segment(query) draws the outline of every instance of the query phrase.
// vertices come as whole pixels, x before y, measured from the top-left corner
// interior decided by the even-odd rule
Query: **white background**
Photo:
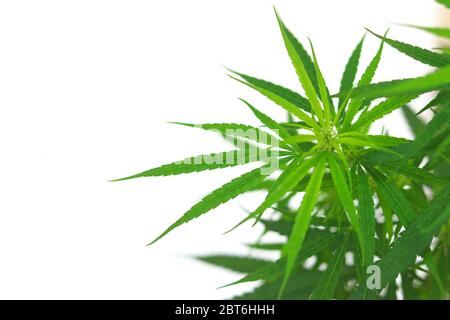
[[[239,206],[253,209],[262,195],[242,197],[178,229],[152,247],[144,246],[209,191],[247,169],[243,167],[174,177],[144,179],[113,183],[107,181],[192,155],[225,150],[229,147],[214,135],[165,123],[171,121],[200,123],[211,122],[235,122],[257,124],[252,115],[236,98],[243,97],[282,121],[284,114],[274,105],[227,77],[223,65],[297,89],[299,85],[284,49],[272,8],[274,3],[289,28],[305,43],[306,36],[312,37],[324,75],[335,93],[346,61],[366,26],[381,34],[394,22],[434,25],[439,6],[428,0],[266,1],[262,0],[230,1],[0,1],[0,298],[126,298],[149,299],[180,298],[201,299],[224,298],[251,288],[253,284],[221,290],[215,288],[240,277],[235,274],[197,262],[192,257],[199,254],[222,253],[248,253],[244,244],[256,238],[261,230],[246,225],[226,237],[222,233],[245,215]],[[430,71],[426,67],[387,47],[376,80],[415,76]],[[430,48],[435,44],[433,38],[421,32],[393,26],[389,36]],[[392,134],[409,137],[399,113],[394,113],[384,123]],[[367,36],[362,61],[365,66],[380,43],[372,36]],[[381,130],[382,122],[374,130]]]

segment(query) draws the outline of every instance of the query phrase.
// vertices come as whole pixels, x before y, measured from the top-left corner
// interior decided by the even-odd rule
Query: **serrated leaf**
[[[288,28],[283,24],[283,29],[286,36],[289,42],[292,46],[295,53],[300,59],[304,66],[308,76],[312,83],[316,91],[319,92],[318,88],[317,77],[315,71],[315,67],[313,62],[310,56],[303,46]],[[275,11],[277,16],[277,20],[282,20],[278,18],[276,10]]]
[[[267,145],[282,146],[284,143],[277,138],[271,134],[260,129],[252,126],[242,124],[232,123],[215,123],[195,124],[176,122],[172,122],[173,124],[177,124],[194,128],[198,128],[204,130],[216,132],[229,139],[237,138],[248,139],[248,140]]]
[[[307,187],[299,209],[297,213],[291,235],[288,240],[287,249],[287,260],[286,269],[279,295],[280,298],[287,283],[296,261],[298,253],[301,248],[310,224],[311,216],[320,191],[322,180],[325,170],[325,163],[326,165],[325,157],[322,157],[317,164],[312,175]]]
[[[377,34],[367,29],[371,33],[377,37],[383,40],[388,44],[399,51],[403,53],[416,60],[434,67],[444,67],[450,65],[450,56],[444,54],[440,54],[432,51],[415,46],[402,42],[387,38]]]
[[[450,215],[450,185],[447,185],[428,205],[411,223],[400,235],[393,243],[388,251],[375,264],[380,268],[381,278],[381,289],[396,278],[398,274],[406,270],[415,260],[417,256],[422,254],[429,245],[433,237],[448,220]],[[363,281],[351,297],[351,299],[362,299],[367,288],[366,281]],[[372,293],[377,293],[381,290],[372,289]]]
[[[341,140],[348,137],[357,139],[363,142],[361,145],[364,145],[376,147],[385,147],[396,146],[410,142],[410,140],[403,138],[394,137],[383,135],[368,135],[357,132],[344,132],[339,135],[337,139]]]
[[[356,88],[352,92],[352,97],[363,97],[373,99],[381,97],[392,97],[396,96],[420,94],[431,91],[450,87],[450,67],[447,66],[427,75],[421,77],[383,82],[373,84]]]
[[[311,105],[312,110],[316,115],[318,117],[319,121],[323,123],[324,119],[323,114],[319,100],[318,94],[310,77],[301,56],[296,49],[293,42],[293,38],[288,34],[287,29],[282,21],[276,11],[275,12],[278,21],[285,45],[294,67],[296,71],[298,77],[308,99]]]
[[[361,115],[357,121],[350,127],[349,131],[355,131],[360,128],[370,124],[379,119],[399,108],[403,106],[415,98],[417,96],[409,95],[408,96],[392,97],[387,99],[374,107],[369,111]]]
[[[382,194],[383,198],[387,200],[392,207],[403,225],[406,226],[411,223],[416,215],[416,213],[410,204],[405,197],[397,187],[382,173],[380,171],[373,168],[366,168],[369,172],[376,183],[378,189]]]
[[[258,88],[260,88],[273,93],[294,105],[302,109],[307,112],[310,112],[311,106],[308,100],[300,94],[289,89],[262,79],[258,79],[242,73],[237,72],[233,70],[227,69],[237,75],[248,83]]]
[[[342,205],[344,208],[348,219],[355,233],[360,244],[361,252],[364,259],[366,257],[365,248],[363,245],[363,238],[361,229],[358,217],[356,213],[356,209],[353,203],[353,199],[352,194],[345,177],[344,172],[339,163],[334,157],[333,155],[329,154],[328,157],[328,162],[336,192]]]
[[[352,89],[358,68],[362,47],[364,40],[364,36],[359,42],[353,51],[346,65],[341,81],[340,88],[340,92],[342,95],[339,100],[339,106],[341,106],[345,95]]]
[[[408,164],[403,162],[397,164],[388,162],[381,165],[381,168],[389,169],[388,170],[393,173],[398,173],[411,178],[416,181],[422,183],[433,186],[434,185],[443,185],[447,183],[446,179],[435,175],[425,170]]]
[[[206,213],[224,203],[236,197],[241,194],[251,190],[265,179],[267,177],[260,172],[264,166],[263,167],[257,168],[238,177],[223,185],[206,196],[196,204],[179,219],[154,240],[150,244],[154,243],[179,226],[192,220]]]
[[[271,263],[273,263],[269,260],[257,258],[241,256],[223,255],[206,255],[196,257],[196,259],[209,264],[217,266],[239,273],[249,273],[254,271]]]
[[[384,46],[384,42],[385,41],[381,40],[380,45],[377,51],[377,52],[367,67],[358,83],[358,86],[362,86],[370,84],[376,72],[381,59],[382,54]],[[387,33],[386,31],[385,36]]]
[[[362,237],[362,245],[364,246],[364,250],[366,254],[364,264],[366,266],[372,265],[375,251],[375,216],[374,205],[372,196],[372,192],[370,188],[368,179],[366,174],[360,166],[358,166],[357,171],[357,182],[358,196],[359,204],[358,209],[360,225]]]
[[[263,152],[257,147],[246,144],[246,148],[243,150],[235,150],[226,152],[214,153],[186,158],[182,160],[144,171],[140,173],[111,181],[120,181],[143,177],[150,177],[176,175],[224,168],[231,167],[257,161],[268,161],[272,153],[269,149]]]
[[[280,106],[288,112],[294,115],[298,118],[303,121],[309,126],[318,129],[318,127],[316,123],[308,114],[303,111],[297,106],[288,100],[284,97],[280,96],[276,93],[241,80],[232,76],[229,76],[232,78],[250,87],[259,92],[270,100]]]
[[[358,83],[358,87],[365,86],[370,84],[375,74],[379,64],[381,57],[384,45],[384,41],[381,41],[380,46],[376,54],[369,64]],[[351,123],[353,119],[362,106],[364,99],[362,98],[353,98],[350,103],[346,114],[344,119],[343,126],[344,129],[348,127]]]
[[[271,188],[262,204],[254,211],[245,218],[231,229],[227,232],[229,232],[233,230],[252,218],[257,218],[256,223],[260,218],[264,212],[274,204],[280,200],[284,195],[292,190],[306,175],[311,167],[315,164],[317,160],[315,157],[314,158],[305,160],[301,159],[297,159],[293,160],[286,170],[283,171]]]
[[[314,65],[316,73],[317,81],[319,89],[320,96],[323,103],[325,119],[327,123],[330,122],[332,114],[332,103],[331,99],[329,95],[329,91],[327,87],[321,71],[318,63],[317,59],[312,42],[309,40],[314,61]]]
[[[281,125],[268,116],[257,109],[244,99],[239,99],[247,105],[254,114],[261,122],[263,124],[274,132],[281,137],[285,139],[289,137],[290,137],[290,135],[288,131]]]
[[[318,283],[315,287],[310,297],[310,300],[325,300],[332,299],[335,292],[336,288],[345,259],[345,255],[350,237],[349,233],[344,239],[340,245],[336,250],[332,258],[329,260],[327,268],[321,277]]]

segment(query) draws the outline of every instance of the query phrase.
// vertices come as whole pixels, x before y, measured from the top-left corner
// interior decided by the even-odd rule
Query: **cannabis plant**
[[[198,257],[203,261],[243,273],[243,277],[230,285],[261,280],[262,284],[252,292],[241,295],[236,299],[347,299],[395,298],[399,288],[406,299],[423,298],[448,298],[450,229],[448,225],[450,188],[449,179],[450,57],[448,53],[424,49],[368,31],[380,40],[379,48],[357,81],[357,74],[364,38],[357,45],[346,64],[338,93],[331,95],[324,79],[311,40],[307,50],[295,37],[275,12],[283,40],[304,95],[268,81],[229,69],[230,77],[258,92],[288,113],[287,122],[277,122],[244,99],[243,103],[261,123],[260,127],[233,123],[179,124],[219,133],[235,146],[235,150],[193,157],[145,171],[119,180],[143,177],[175,175],[223,168],[260,161],[262,165],[234,179],[208,194],[154,240],[152,244],[179,226],[201,216],[239,195],[257,190],[268,192],[262,203],[228,232],[250,221],[264,225],[264,233],[274,232],[286,237],[287,241],[273,243],[261,241],[248,245],[255,250],[279,251],[280,258],[275,261],[227,255]],[[432,73],[421,77],[372,84],[385,45],[391,46],[407,56],[436,68]],[[400,108],[403,112],[416,138],[412,140],[381,134],[372,134],[370,128],[373,123]],[[433,119],[426,125],[407,104],[422,94],[441,90],[422,110],[433,110]],[[420,27],[422,29],[449,39],[450,29]]]

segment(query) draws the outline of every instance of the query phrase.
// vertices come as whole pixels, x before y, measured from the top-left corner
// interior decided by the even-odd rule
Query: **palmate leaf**
[[[154,240],[149,244],[153,244],[171,231],[179,226],[192,220],[206,213],[224,203],[254,188],[263,181],[267,177],[260,172],[265,166],[257,168],[234,179],[215,190],[206,196],[196,204],[179,219]]]
[[[239,273],[250,273],[273,262],[264,259],[249,257],[242,256],[222,255],[206,255],[196,257],[196,259],[209,264],[217,266]]]
[[[364,248],[365,254],[365,258],[364,265],[367,266],[372,264],[374,256],[375,250],[375,216],[374,205],[372,196],[372,192],[370,188],[368,179],[366,174],[363,170],[362,167],[358,166],[357,171],[357,184],[359,205],[358,208],[360,225],[362,237],[362,244]]]
[[[339,106],[342,106],[343,99],[352,88],[356,75],[358,68],[359,61],[364,40],[364,36],[357,45],[350,57],[346,65],[341,81],[340,87],[340,91],[341,95],[339,101]]]
[[[225,152],[202,155],[186,158],[182,160],[144,171],[140,173],[111,181],[120,181],[144,177],[150,177],[176,175],[224,168],[231,167],[257,161],[270,161],[270,157],[272,153],[269,149],[263,152],[257,147],[246,144],[244,150],[236,150]]]
[[[373,32],[367,29],[371,33],[375,36],[383,40],[388,44],[394,48],[410,57],[423,63],[435,67],[444,67],[450,65],[450,56],[443,54],[441,54],[425,49],[395,40],[384,37]]]
[[[318,253],[339,241],[342,237],[342,235],[338,233],[332,233],[323,231],[321,236],[310,239],[310,235],[308,234],[301,249],[299,251],[293,268],[295,268],[302,264],[304,260]],[[242,283],[263,280],[267,280],[271,281],[282,276],[286,269],[287,261],[287,257],[282,257],[274,263],[271,263],[255,271],[250,273],[237,281],[223,286],[225,287]]]
[[[270,82],[265,80],[255,78],[245,74],[234,71],[235,70],[227,69],[231,72],[237,75],[248,83],[254,86],[254,87],[263,89],[276,95],[293,104],[307,112],[310,112],[311,108],[309,101],[298,93],[286,88],[276,84]]]
[[[350,127],[349,131],[356,131],[362,127],[366,126],[390,113],[399,108],[403,106],[415,98],[417,97],[413,95],[409,95],[407,96],[403,96],[387,98],[387,99],[374,107],[369,111],[362,114],[354,124]]]
[[[307,187],[299,209],[296,216],[294,225],[290,236],[289,237],[287,245],[287,260],[285,273],[278,297],[281,298],[287,282],[296,262],[298,253],[304,240],[310,224],[311,216],[315,206],[319,193],[325,169],[326,159],[322,156],[315,168]]]
[[[321,277],[318,283],[315,287],[310,297],[311,300],[327,300],[333,298],[340,275],[345,259],[345,255],[348,245],[350,237],[350,234],[347,234],[340,245],[336,250],[333,256],[330,260],[327,268]]]
[[[381,275],[381,288],[383,288],[397,277],[397,275],[406,270],[410,265],[414,263],[417,256],[422,254],[429,245],[434,235],[437,234],[442,226],[447,223],[450,215],[450,185],[448,185],[440,191],[428,205],[406,228],[394,242],[386,253],[375,263],[380,269]],[[356,291],[352,294],[351,299],[364,299],[364,294],[367,290],[366,281],[362,281]],[[378,293],[380,290],[373,289],[371,293]]]
[[[356,88],[352,92],[351,97],[363,97],[371,99],[382,97],[392,97],[396,96],[420,94],[435,90],[450,88],[450,65],[439,69],[432,73],[421,77],[399,80],[395,80],[386,82],[382,82]]]
[[[289,56],[296,71],[298,77],[308,99],[311,105],[312,110],[316,115],[318,117],[319,121],[323,123],[324,119],[322,110],[321,106],[317,92],[305,66],[303,59],[302,61],[303,56],[299,55],[299,54],[294,45],[294,41],[292,37],[288,32],[287,29],[275,10],[275,12],[280,28],[286,48],[288,52]]]

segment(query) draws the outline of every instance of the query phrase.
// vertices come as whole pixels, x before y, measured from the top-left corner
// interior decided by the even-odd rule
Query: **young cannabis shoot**
[[[371,124],[398,109],[403,108],[422,93],[450,87],[450,56],[422,49],[375,34],[381,41],[379,48],[357,82],[355,83],[364,38],[359,42],[348,60],[340,85],[339,94],[332,96],[323,77],[311,40],[310,55],[275,12],[283,40],[305,96],[284,87],[230,69],[230,77],[259,92],[288,113],[290,121],[282,123],[277,122],[245,100],[241,99],[262,124],[266,130],[244,124],[226,123],[195,124],[178,123],[182,125],[218,132],[237,146],[235,150],[193,157],[142,172],[119,180],[143,177],[174,175],[228,167],[259,161],[264,165],[234,179],[208,194],[154,240],[152,244],[177,227],[198,217],[241,194],[256,190],[267,189],[267,195],[262,203],[229,231],[250,220],[263,223],[267,228],[271,221],[263,219],[264,212],[274,208],[283,214],[279,221],[289,226],[283,234],[289,236],[286,244],[272,246],[281,251],[281,258],[252,271],[242,270],[249,275],[234,283],[259,280],[281,279],[277,284],[279,299],[283,296],[292,274],[298,280],[297,271],[307,258],[316,255],[329,265],[305,297],[328,300],[351,289],[337,290],[339,280],[355,277],[360,285],[353,294],[355,298],[365,298],[378,293],[389,284],[429,247],[430,240],[447,220],[449,213],[449,180],[431,172],[446,156],[448,149],[449,115],[448,100],[442,99],[427,108],[448,103],[414,141],[386,135],[369,134]],[[370,84],[378,68],[385,43],[418,60],[439,67],[437,71],[423,77],[375,84]],[[383,272],[380,288],[367,288],[365,270],[374,264]],[[434,158],[435,165],[423,168],[418,165],[430,152],[438,149],[442,157]],[[431,255],[425,254],[423,261],[438,283],[442,283]],[[349,251],[355,255],[356,270],[348,271],[344,264],[344,255]],[[303,198],[293,211],[286,204],[296,193],[302,193]],[[432,187],[435,196],[429,204],[422,185]],[[410,202],[414,197],[425,200],[420,204]],[[376,215],[382,215],[385,222],[381,225],[376,219]],[[277,170],[282,173],[275,179],[270,178]],[[382,259],[375,263],[376,255]],[[438,142],[447,141],[444,146]]]

